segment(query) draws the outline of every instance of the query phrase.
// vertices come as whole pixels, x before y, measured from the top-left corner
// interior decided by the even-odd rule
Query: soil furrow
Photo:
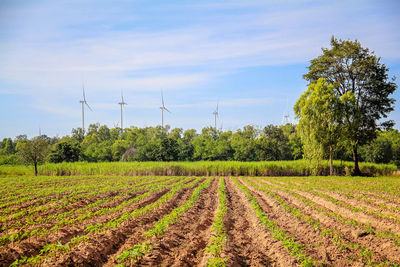
[[[189,188],[185,188],[178,192],[174,197],[163,204],[155,210],[140,216],[132,218],[122,223],[118,228],[110,229],[103,233],[93,235],[88,242],[83,242],[66,254],[60,254],[46,260],[46,264],[43,266],[68,266],[72,265],[87,266],[102,265],[106,263],[111,255],[123,250],[127,246],[134,244],[141,241],[141,234],[149,228],[164,215],[170,212],[181,203],[187,200],[194,189],[199,183],[196,183],[195,185]]]
[[[136,264],[139,266],[143,265],[154,266],[199,266],[205,249],[210,236],[214,214],[217,207],[217,199],[218,179],[214,179],[210,187],[205,190],[192,208],[182,215],[177,223],[169,226],[166,234],[159,238],[154,239],[156,246],[154,246],[152,252],[147,255]]]
[[[381,213],[383,215],[377,217],[384,220],[388,220],[397,224],[399,224],[400,220],[399,214],[398,214],[385,210],[377,205],[374,205],[360,201],[354,198],[350,198],[341,194],[334,192],[321,189],[314,189],[315,191],[320,192],[334,198],[338,200],[346,203],[354,207],[359,208],[367,209],[372,211],[373,212]],[[375,217],[377,216],[371,215]]]
[[[328,228],[333,229],[337,232],[343,234],[344,239],[351,243],[358,243],[375,252],[375,260],[384,261],[385,258],[390,260],[391,262],[398,263],[400,262],[400,248],[388,240],[382,239],[372,234],[367,234],[364,229],[363,229],[345,224],[313,209],[309,206],[289,193],[279,190],[268,188],[270,190],[278,195],[288,203],[294,206],[303,212],[305,216],[309,216],[315,220],[318,220],[324,228]],[[319,206],[318,202],[313,204]]]
[[[38,254],[45,244],[56,243],[59,241],[63,244],[67,243],[72,237],[77,236],[84,235],[86,227],[93,224],[106,222],[115,217],[117,217],[121,214],[128,211],[132,211],[154,202],[169,191],[168,189],[164,189],[153,194],[142,200],[127,207],[123,210],[116,213],[111,213],[97,217],[93,217],[89,219],[73,225],[67,225],[53,232],[49,233],[44,237],[40,236],[34,236],[16,243],[12,243],[7,246],[0,248],[0,261],[9,264],[22,256],[29,257]]]
[[[227,240],[224,250],[224,257],[230,257],[226,266],[269,266],[273,265],[280,266],[296,266],[296,261],[283,246],[280,242],[276,241],[258,221],[257,217],[252,209],[249,201],[247,201],[246,196],[235,186],[230,178],[226,178],[226,190],[228,211],[226,218]]]
[[[316,203],[318,203],[328,209],[343,216],[345,218],[350,219],[357,218],[357,220],[364,224],[371,223],[373,226],[382,231],[387,230],[391,231],[397,234],[400,234],[400,225],[396,225],[395,223],[385,222],[372,216],[360,213],[353,212],[353,211],[347,208],[339,206],[326,199],[312,194],[308,192],[302,191],[297,189],[293,189],[293,191],[304,197],[305,197]]]
[[[303,221],[301,221],[282,207],[277,201],[265,192],[256,189],[241,179],[240,182],[248,187],[265,213],[270,214],[270,219],[275,222],[286,232],[290,233],[298,243],[304,245],[306,254],[313,258],[318,260],[318,264],[329,265],[351,266],[355,263],[347,258],[351,257],[355,257],[356,255],[348,249],[340,250],[332,241],[329,237],[320,235],[320,231],[314,228],[309,224]]]

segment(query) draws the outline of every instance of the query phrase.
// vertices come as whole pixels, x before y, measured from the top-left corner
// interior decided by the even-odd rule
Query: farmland
[[[277,177],[216,176],[74,176],[0,177],[0,266],[30,265],[53,266],[77,265],[132,266],[147,265],[204,266],[239,265],[318,266],[322,264],[340,266],[369,265],[395,266],[400,264],[400,179],[393,177]]]

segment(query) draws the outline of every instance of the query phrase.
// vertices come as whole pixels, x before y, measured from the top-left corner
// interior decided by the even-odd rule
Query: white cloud
[[[269,66],[303,63],[320,54],[320,47],[328,47],[331,34],[341,38],[359,39],[364,46],[369,47],[385,59],[399,60],[400,37],[397,28],[400,23],[375,15],[368,15],[372,4],[366,3],[359,7],[357,3],[351,1],[330,3],[310,1],[292,1],[282,4],[275,1],[236,1],[232,2],[192,3],[185,5],[168,6],[171,16],[182,16],[182,23],[174,25],[159,25],[140,28],[140,22],[146,15],[116,8],[110,4],[107,10],[96,6],[92,8],[90,3],[83,3],[84,9],[75,8],[80,2],[72,4],[66,1],[61,4],[50,2],[45,6],[31,5],[27,7],[19,7],[11,12],[3,8],[4,19],[0,21],[0,33],[5,33],[0,39],[0,82],[11,85],[10,88],[0,87],[0,94],[11,93],[32,96],[32,106],[40,110],[69,117],[79,117],[82,75],[85,83],[90,104],[97,110],[117,110],[118,106],[107,101],[117,101],[121,88],[128,99],[127,111],[136,108],[155,108],[159,106],[158,90],[200,90],[224,77],[246,67]],[[219,105],[229,107],[242,107],[263,105],[278,100],[266,98],[237,98],[222,99]],[[186,108],[207,107],[214,109],[216,103],[194,98],[191,104],[181,104],[169,102],[171,108]],[[210,11],[210,15],[193,22],[185,24],[186,17],[194,10]],[[117,25],[125,23],[129,26],[115,30]],[[142,92],[150,96],[137,95]]]

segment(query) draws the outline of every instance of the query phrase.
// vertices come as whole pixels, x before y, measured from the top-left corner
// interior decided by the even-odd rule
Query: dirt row
[[[103,208],[112,208],[117,206],[123,202],[131,199],[139,195],[144,194],[148,190],[140,190],[127,194],[121,198],[113,199],[112,198],[118,195],[122,195],[132,188],[126,188],[124,189],[108,191],[104,193],[98,194],[85,198],[78,199],[76,202],[73,202],[61,208],[56,209],[52,208],[33,214],[36,218],[40,216],[45,217],[59,214],[64,213],[72,212],[67,219],[75,218],[82,214],[75,213],[74,211],[85,207],[99,200],[107,198],[111,198],[110,200],[97,206],[86,212],[95,212]],[[40,224],[34,224],[28,226],[24,225],[25,218],[20,218],[22,219],[11,220],[0,225],[6,227],[12,225],[13,231],[31,231],[36,229],[45,228],[50,228],[57,224],[58,222],[56,218],[49,220],[44,223]],[[155,181],[151,181],[151,182],[141,185],[141,187],[150,184]],[[18,221],[22,223],[19,227],[16,224]],[[56,205],[56,201],[55,203],[52,205]],[[1,233],[5,234],[6,232]]]
[[[58,214],[72,210],[78,209],[104,198],[113,197],[120,194],[123,194],[136,185],[132,185],[130,186],[120,187],[119,189],[115,189],[101,193],[93,194],[93,190],[91,191],[85,191],[75,195],[73,198],[77,198],[76,202],[72,199],[64,198],[64,196],[68,196],[68,194],[62,194],[62,198],[58,197],[52,201],[46,202],[40,206],[40,209],[32,214],[36,217],[46,217],[51,215]],[[3,224],[6,226],[14,224],[20,220],[17,219],[15,220],[11,220]],[[68,199],[69,203],[62,207],[56,207]],[[150,181],[141,185],[141,187],[155,182],[151,179]],[[124,200],[128,199],[130,194],[129,194],[123,198],[121,202]],[[96,188],[96,192],[100,190],[103,188]],[[24,217],[19,221],[24,222]],[[23,209],[23,207],[20,207],[16,209]],[[92,194],[88,197],[85,197],[90,194]],[[17,229],[19,228],[13,227]]]
[[[266,229],[259,223],[258,219],[244,193],[233,184],[232,180],[228,178],[226,182],[228,206],[228,211],[226,219],[226,226],[228,238],[225,250],[226,255],[229,259],[226,266],[267,266],[271,265],[282,266],[296,266],[296,260],[283,246],[280,242],[276,241]]]
[[[368,233],[356,226],[349,225],[312,207],[284,190],[283,183],[272,183],[266,180],[237,178],[237,181],[248,188],[268,218],[274,222],[296,242],[303,246],[303,253],[315,260],[317,265],[334,266],[359,266],[388,261],[400,264],[400,250],[391,240],[378,237],[375,233]],[[66,226],[43,237],[37,236],[18,242],[12,243],[0,248],[0,266],[6,266],[22,256],[30,257],[38,254],[44,245],[51,243],[67,244],[75,236],[88,235],[89,239],[78,244],[66,252],[55,252],[50,255],[43,255],[44,262],[40,266],[113,266],[117,264],[116,257],[126,249],[147,240],[141,235],[154,226],[156,222],[187,201],[200,181],[190,188],[183,189],[158,208],[143,215],[126,220],[117,227],[108,229],[104,232],[87,234],[84,230],[89,225],[107,222],[120,216],[125,212],[129,212],[153,203],[169,191],[168,189],[160,190],[141,200],[126,207],[122,210],[101,216],[93,217],[73,226]],[[300,262],[285,248],[281,241],[275,240],[266,227],[260,223],[245,193],[235,185],[233,179],[225,177],[227,211],[224,220],[227,238],[220,256],[227,259],[226,266],[299,266]],[[203,190],[192,208],[182,214],[177,222],[169,226],[163,236],[151,238],[152,250],[132,266],[204,266],[209,256],[204,252],[212,235],[211,229],[218,205],[218,193],[219,179],[215,178],[207,189]],[[396,224],[363,214],[355,213],[348,209],[338,206],[327,200],[302,190],[291,188],[290,190],[311,201],[316,206],[331,212],[336,212],[347,218],[370,222],[379,230],[390,229],[397,232]],[[283,208],[281,204],[272,196],[256,187],[263,186],[280,197],[288,205],[301,211],[303,217],[297,217]],[[339,234],[340,242],[331,235],[322,233],[324,229],[332,229],[334,233]],[[314,227],[304,219],[308,217],[320,223],[318,227]],[[362,254],[362,248],[375,252],[369,258]],[[332,194],[331,196],[347,202],[346,196]],[[88,203],[78,203],[76,208],[95,202],[94,196]],[[116,200],[114,203],[103,204],[112,207],[117,205],[123,200]],[[137,192],[129,197],[133,197],[145,192]],[[358,243],[361,247],[353,246]],[[350,202],[355,205],[360,203]]]
[[[301,210],[305,216],[309,216],[315,220],[317,220],[322,223],[322,228],[326,228],[334,229],[337,233],[342,234],[344,239],[349,243],[358,243],[370,250],[375,252],[374,260],[378,262],[383,262],[387,260],[396,263],[400,263],[400,248],[387,239],[383,239],[371,233],[366,233],[364,229],[346,224],[340,221],[313,209],[309,206],[292,195],[281,190],[277,190],[270,188],[268,189],[277,194],[289,204]],[[347,214],[340,213],[341,207],[337,207],[328,201],[298,190],[292,190],[300,195],[312,201],[314,205],[319,206],[329,211],[337,212],[349,219],[358,218],[357,214],[351,214],[351,211],[346,209]],[[338,262],[330,255],[337,253],[338,248],[335,248],[333,252],[329,250],[335,247],[331,245],[324,245],[323,247],[326,251],[328,258],[332,259],[332,262]],[[346,253],[345,257],[355,259],[361,255],[351,255],[350,250]],[[259,183],[268,186],[268,182],[263,181]],[[268,198],[264,193],[262,198],[266,199]],[[333,242],[328,240],[328,244]],[[350,265],[354,263],[351,260]],[[345,251],[340,251],[338,252],[342,253]]]
[[[346,217],[350,217],[360,219],[361,222],[366,223],[371,223],[375,224],[385,230],[390,230],[400,234],[400,213],[386,210],[384,210],[377,205],[374,205],[360,201],[354,198],[350,198],[338,193],[325,190],[318,189],[314,189],[314,191],[323,193],[335,199],[346,203],[355,208],[360,208],[364,207],[376,213],[381,213],[381,218],[377,215],[369,214],[362,211],[355,212],[348,208],[339,206],[331,201],[319,196],[314,195],[306,191],[292,188],[295,192],[307,197],[315,200],[315,202],[320,203],[320,202],[327,203],[323,206],[335,207],[335,212],[339,212]],[[279,183],[263,180],[264,183],[268,183],[272,185],[279,185]],[[391,205],[391,203],[382,201],[383,204]],[[284,184],[284,186],[288,186],[288,184]]]
[[[46,259],[46,263],[42,266],[69,266],[73,265],[84,266],[98,266],[107,263],[111,257],[112,258],[115,253],[132,245],[143,241],[141,234],[151,227],[158,220],[188,199],[192,193],[195,187],[199,185],[197,182],[195,185],[189,188],[185,188],[177,193],[172,199],[170,199],[155,210],[138,217],[132,218],[124,222],[117,228],[108,230],[104,233],[97,234],[93,234],[88,242],[83,242],[66,253],[53,255],[53,257]],[[162,196],[158,194],[159,195],[153,197],[152,202],[148,201],[143,205],[136,207],[135,209],[142,207],[158,200]]]
[[[170,225],[166,233],[160,237],[154,237],[152,240],[153,245],[153,250],[138,262],[134,265],[139,266],[196,266],[200,264],[204,256],[204,251],[207,245],[211,232],[211,228],[214,216],[217,206],[217,199],[218,179],[214,179],[208,188],[204,189],[192,208],[182,214],[177,223]],[[106,266],[112,266],[116,265],[115,256],[119,255],[122,251],[135,243],[134,238],[129,238],[131,239],[114,254],[110,256]]]
[[[85,234],[84,230],[88,226],[93,224],[106,222],[115,217],[118,217],[125,212],[129,212],[142,207],[155,201],[170,190],[165,189],[157,192],[140,201],[129,206],[120,211],[96,217],[92,217],[77,224],[64,226],[54,232],[50,232],[44,237],[36,235],[16,243],[11,243],[4,247],[0,248],[0,262],[10,263],[22,256],[30,257],[35,255],[47,244],[60,242],[63,244],[67,243],[72,237]],[[49,225],[49,228],[53,225]]]
[[[390,193],[381,191],[382,190],[376,191],[364,190],[356,189],[354,188],[349,190],[348,188],[352,188],[354,184],[347,182],[330,179],[326,181],[324,180],[318,182],[315,187],[320,189],[325,188],[324,185],[325,183],[328,187],[333,184],[340,185],[343,189],[343,193],[349,193],[355,196],[354,197],[358,196],[367,197],[368,199],[372,199],[376,202],[394,206],[396,207],[400,207],[400,200],[397,194]],[[304,180],[300,182],[293,179],[289,182],[278,180],[274,180],[274,183],[279,183],[287,186],[291,184],[294,184],[298,186],[304,186],[305,184],[308,186],[312,185],[313,183],[309,181],[304,181]],[[357,181],[357,188],[360,188],[361,181]],[[369,182],[367,185],[371,185]]]
[[[73,187],[77,186],[74,184],[71,189],[67,190],[67,189],[60,193],[51,193],[47,195],[43,196],[35,196],[35,194],[29,199],[21,203],[17,203],[13,205],[8,206],[7,209],[18,211],[16,210],[26,209],[30,207],[40,205],[40,206],[51,205],[55,205],[65,200],[64,197],[69,195],[74,192],[75,194],[77,189]],[[93,192],[94,191],[98,191],[104,189],[108,184],[98,185],[95,184],[89,188],[85,188],[78,191],[77,197],[84,196]],[[129,188],[136,185],[134,184],[139,181],[135,181],[135,183],[129,183],[124,187]],[[149,179],[150,183],[154,181]]]

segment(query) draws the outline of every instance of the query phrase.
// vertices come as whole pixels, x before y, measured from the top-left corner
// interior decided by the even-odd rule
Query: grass
[[[86,162],[66,163],[48,163],[39,166],[38,171],[40,175],[57,176],[86,175],[136,176],[151,175],[163,176],[165,175],[169,176],[173,175],[178,176],[308,176],[311,172],[308,161],[304,160],[297,160],[295,161],[273,161],[251,162],[223,161],[207,161],[185,162],[113,162],[91,163]],[[390,175],[397,170],[397,166],[390,164],[360,163],[360,168],[363,173],[374,176],[381,176]],[[7,176],[24,176],[33,174],[33,167],[21,165],[0,165],[0,175]],[[348,162],[334,161],[335,174],[344,175],[351,172],[353,162]],[[320,172],[320,175],[329,175],[329,165],[326,160]]]

